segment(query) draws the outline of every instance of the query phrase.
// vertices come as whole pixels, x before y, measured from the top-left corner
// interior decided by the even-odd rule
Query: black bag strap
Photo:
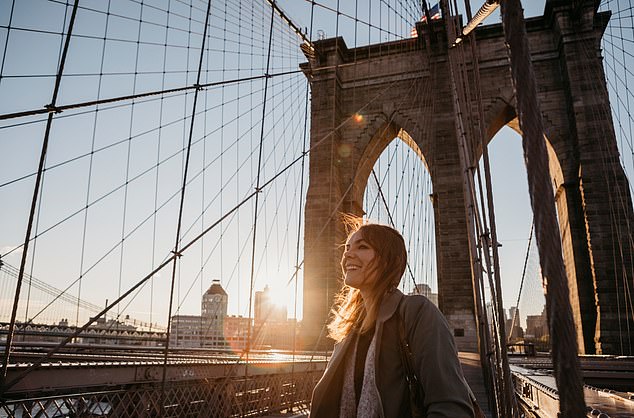
[[[414,370],[414,360],[412,352],[407,339],[404,325],[404,321],[400,312],[400,307],[403,299],[402,298],[397,309],[396,314],[398,325],[401,358],[406,374],[406,378],[409,385],[418,385],[419,382]]]
[[[404,297],[400,300],[395,314],[398,323],[399,341],[401,360],[404,370],[409,394],[411,414],[415,417],[421,416],[425,416],[423,400],[424,396],[422,386],[415,372],[414,363],[414,358],[409,344],[406,335],[403,317],[400,312]]]
[[[399,302],[395,315],[398,323],[399,341],[401,360],[405,371],[410,399],[411,412],[413,417],[425,416],[423,403],[424,393],[422,386],[415,372],[413,355],[409,344],[406,335],[403,317],[400,312],[402,302],[405,297],[403,296]],[[467,384],[467,386],[475,418],[487,418],[477,402],[475,396]]]

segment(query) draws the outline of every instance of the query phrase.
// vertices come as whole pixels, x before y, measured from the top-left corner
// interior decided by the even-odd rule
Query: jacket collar
[[[395,312],[398,307],[401,300],[404,295],[399,289],[393,289],[395,290],[388,291],[383,297],[379,310],[377,317],[377,322],[383,323],[393,316]]]
[[[345,357],[345,353],[349,350],[354,340],[354,331],[340,342],[336,344],[331,358],[320,383],[317,387],[313,394],[313,405],[317,406],[322,404],[329,395],[328,389],[333,379],[336,372],[341,365]],[[375,338],[380,339],[383,327],[383,323],[393,316],[404,294],[396,288],[383,296],[377,317]],[[380,344],[377,347],[376,355],[378,359]]]

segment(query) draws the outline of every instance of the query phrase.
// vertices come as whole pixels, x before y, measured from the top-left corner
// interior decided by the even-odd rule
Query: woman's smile
[[[346,245],[341,264],[345,275],[345,284],[361,290],[370,286],[374,281],[374,262],[376,255],[375,251],[364,239],[360,231],[358,231],[351,235]]]

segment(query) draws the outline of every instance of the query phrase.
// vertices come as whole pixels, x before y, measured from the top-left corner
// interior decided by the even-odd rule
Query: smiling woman
[[[311,405],[311,417],[372,417],[379,416],[390,417],[415,416],[414,411],[440,417],[474,417],[468,386],[464,378],[453,339],[447,323],[438,309],[423,295],[404,296],[397,288],[407,264],[407,251],[402,235],[392,227],[376,224],[365,224],[358,227],[349,235],[341,263],[345,284],[333,309],[334,317],[328,326],[329,336],[337,342],[326,372],[314,390]],[[411,384],[415,379],[421,384]]]
[[[398,285],[405,270],[407,262],[407,254],[404,241],[400,233],[388,226],[376,224],[367,224],[356,227],[354,232],[348,238],[341,263],[345,280],[345,284],[339,296],[334,319],[328,326],[331,337],[337,341],[341,341],[358,323],[362,332],[368,331],[374,323],[377,315],[378,302],[387,291],[395,289]]]

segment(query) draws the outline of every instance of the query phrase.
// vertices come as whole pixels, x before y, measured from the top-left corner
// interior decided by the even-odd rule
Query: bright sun
[[[279,308],[287,308],[290,300],[290,294],[289,289],[282,286],[274,285],[269,285],[270,291],[270,302],[274,305]]]

